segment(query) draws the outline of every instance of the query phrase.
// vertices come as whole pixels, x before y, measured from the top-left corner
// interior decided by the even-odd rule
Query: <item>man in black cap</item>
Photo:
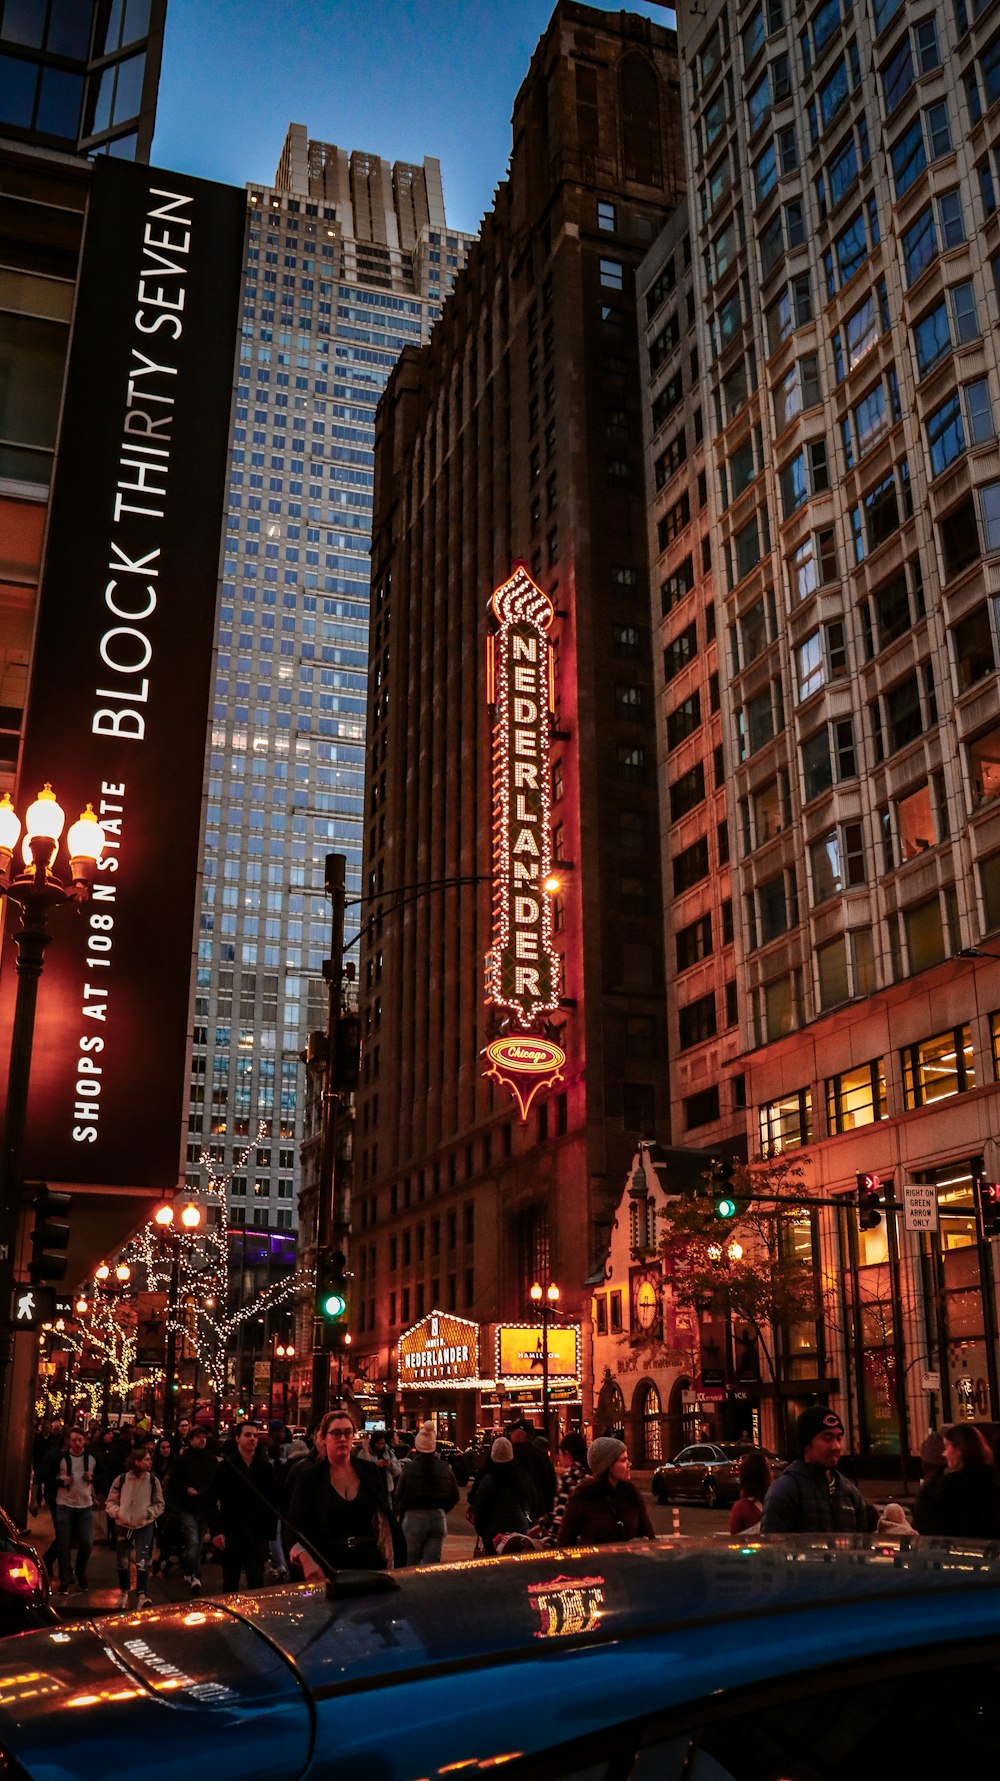
[[[865,1533],[869,1527],[865,1502],[857,1488],[837,1470],[843,1450],[844,1427],[838,1414],[820,1403],[804,1410],[797,1419],[796,1432],[799,1456],[772,1483],[765,1498],[760,1528],[761,1533]]]

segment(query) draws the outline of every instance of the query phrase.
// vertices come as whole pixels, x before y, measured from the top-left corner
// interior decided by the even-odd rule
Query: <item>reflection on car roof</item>
[[[751,1537],[745,1544],[704,1542],[575,1548],[562,1553],[476,1561],[400,1574],[400,1590],[327,1601],[322,1591],[280,1590],[240,1601],[254,1624],[288,1655],[309,1689],[322,1694],[428,1667],[454,1667],[536,1651],[540,1641],[577,1645],[655,1631],[661,1636],[715,1621],[729,1623],[733,1637],[745,1638],[745,1623],[756,1617],[901,1596],[940,1595],[974,1585],[1000,1591],[1000,1544],[923,1540],[914,1545],[872,1547],[863,1536]],[[299,1613],[289,1617],[290,1596]]]

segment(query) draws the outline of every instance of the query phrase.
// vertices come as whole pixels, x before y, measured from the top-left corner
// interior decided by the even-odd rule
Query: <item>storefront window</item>
[[[936,1308],[940,1314],[930,1332],[931,1345],[943,1349],[942,1416],[956,1420],[988,1419],[991,1415],[986,1353],[983,1292],[991,1288],[981,1275],[972,1184],[973,1172],[982,1166],[979,1157],[956,1161],[937,1170],[914,1174],[915,1180],[937,1186],[940,1224],[938,1238],[940,1292],[936,1304],[928,1308],[932,1317]],[[932,1237],[930,1259],[937,1261]]]
[[[786,1324],[784,1332],[785,1362],[784,1371],[787,1378],[794,1379],[815,1378],[820,1372],[819,1326],[813,1317]],[[807,1269],[815,1276],[815,1259],[813,1214],[804,1213],[781,1223],[780,1241],[783,1260],[794,1269]]]

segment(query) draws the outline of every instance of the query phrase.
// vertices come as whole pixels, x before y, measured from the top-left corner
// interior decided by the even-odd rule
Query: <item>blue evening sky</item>
[[[552,0],[370,0],[365,7],[345,0],[169,0],[153,164],[240,185],[271,182],[289,122],[303,123],[311,137],[396,160],[420,162],[426,154],[440,159],[448,223],[474,233],[508,165],[512,103],[555,5]],[[675,14],[650,0],[633,0],[629,9],[672,27]],[[598,10],[620,10],[597,1]]]

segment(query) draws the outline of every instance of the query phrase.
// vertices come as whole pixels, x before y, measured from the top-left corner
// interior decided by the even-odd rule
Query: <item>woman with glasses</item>
[[[390,1570],[405,1563],[405,1542],[391,1509],[384,1470],[352,1451],[356,1430],[350,1412],[341,1406],[328,1412],[320,1425],[321,1462],[301,1466],[295,1482],[286,1520],[292,1542],[288,1558],[299,1565],[307,1582],[319,1581],[334,1570]]]

